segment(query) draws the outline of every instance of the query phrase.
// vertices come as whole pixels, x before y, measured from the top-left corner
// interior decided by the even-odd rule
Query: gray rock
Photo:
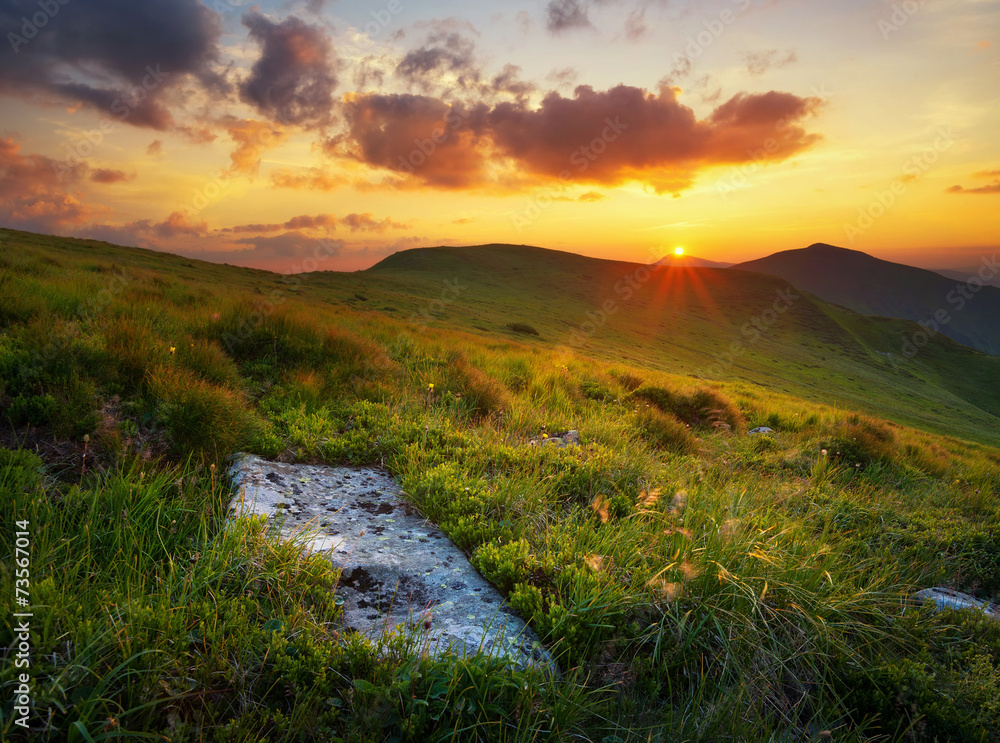
[[[1000,604],[977,599],[970,595],[947,588],[938,587],[917,591],[913,596],[920,601],[933,601],[939,611],[945,609],[974,609],[993,619],[1000,620]]]
[[[771,428],[766,426],[762,426],[750,430],[747,434],[765,434],[772,433],[775,431]]]
[[[237,492],[230,506],[236,518],[259,514],[278,521],[283,535],[293,536],[310,551],[321,553],[342,571],[336,594],[344,598],[344,624],[375,639],[393,628],[413,629],[430,652],[449,650],[465,655],[481,651],[508,660],[518,667],[534,666],[558,674],[558,665],[524,621],[513,612],[497,589],[476,572],[462,551],[402,497],[402,491],[391,477],[376,469],[274,463],[252,455],[239,454],[228,472]]]

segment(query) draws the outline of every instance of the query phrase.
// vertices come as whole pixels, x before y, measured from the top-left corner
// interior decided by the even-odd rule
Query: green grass
[[[822,740],[994,740],[1000,727],[1000,628],[973,616],[913,606],[907,598],[918,588],[945,584],[987,599],[1000,597],[1000,464],[992,392],[944,377],[950,368],[986,375],[993,359],[944,346],[902,370],[871,351],[902,328],[803,298],[716,381],[690,376],[771,301],[776,284],[705,270],[669,277],[669,293],[650,281],[579,349],[564,344],[623,266],[523,248],[532,263],[485,248],[467,263],[458,250],[405,252],[373,271],[297,279],[99,244],[3,231],[0,286],[11,299],[0,316],[0,414],[9,448],[0,450],[0,549],[13,556],[15,521],[30,520],[34,719],[38,741],[150,736],[166,740],[514,740]],[[394,636],[375,645],[341,627],[333,566],[275,538],[261,521],[227,523],[224,457],[238,449],[299,461],[381,465],[394,475],[423,515],[440,525],[537,631],[565,671],[560,679],[506,669],[486,659],[425,658],[415,637]],[[580,447],[536,446],[530,441],[570,429],[580,431]],[[447,281],[470,282],[482,282],[423,314]],[[0,707],[0,736],[17,736],[9,700]],[[0,677],[5,700],[13,699],[16,668],[5,662]],[[0,564],[0,593],[13,595],[15,575],[7,560]],[[914,398],[897,399],[892,380],[906,372]],[[513,334],[508,325],[524,322],[540,335]],[[762,424],[775,430],[765,437],[743,433]],[[8,618],[0,639],[9,648],[13,626]],[[665,323],[650,330],[654,309]]]

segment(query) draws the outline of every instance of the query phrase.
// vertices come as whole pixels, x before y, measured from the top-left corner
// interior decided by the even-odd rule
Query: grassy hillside
[[[756,260],[740,264],[733,268],[777,276],[827,301],[841,305],[862,314],[905,319],[929,324],[932,329],[967,346],[1000,357],[1000,327],[996,320],[1000,315],[1000,289],[987,284],[997,277],[996,256],[985,256],[987,262],[975,267],[958,279],[932,271],[881,260],[860,252],[823,244],[816,244],[804,249],[784,251]],[[909,351],[919,353],[919,343]],[[980,269],[986,285],[980,280]],[[973,277],[974,285],[966,284]]]
[[[0,235],[0,412],[7,449],[0,449],[0,515],[5,526],[27,520],[31,534],[32,680],[34,740],[85,740],[144,734],[166,740],[592,740],[992,740],[1000,726],[1000,627],[974,616],[917,606],[908,599],[916,589],[942,583],[987,599],[1000,597],[1000,451],[995,448],[994,398],[972,395],[995,360],[943,342],[907,364],[875,353],[908,324],[862,317],[802,295],[768,325],[764,313],[786,285],[772,278],[711,269],[667,269],[639,282],[638,267],[522,247],[407,251],[366,272],[286,277],[94,243],[3,231]],[[293,461],[381,465],[399,479],[413,503],[452,537],[549,645],[565,672],[558,680],[503,668],[486,660],[426,659],[413,637],[398,636],[375,646],[340,625],[335,567],[276,540],[262,522],[227,524],[223,459],[238,449]],[[755,316],[768,327],[729,367],[714,359]],[[571,428],[580,431],[582,446],[561,448],[534,443]],[[0,709],[3,739],[19,735],[16,712],[8,701]],[[0,685],[9,701],[17,685],[14,664],[3,663]],[[15,593],[12,562],[0,564],[0,592]],[[609,316],[590,336],[584,324],[597,307]],[[639,285],[628,299],[614,285],[629,274]],[[14,555],[14,531],[7,527],[0,548]],[[0,641],[11,648],[14,624],[7,618]],[[760,424],[775,430],[765,437],[746,433]],[[913,399],[892,391],[902,378]],[[854,398],[867,415],[841,408]]]

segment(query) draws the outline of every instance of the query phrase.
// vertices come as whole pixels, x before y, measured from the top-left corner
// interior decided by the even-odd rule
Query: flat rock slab
[[[473,568],[462,551],[402,497],[402,491],[393,479],[377,469],[283,464],[240,453],[228,473],[236,491],[231,507],[236,516],[262,515],[278,521],[285,536],[294,535],[309,551],[322,553],[342,572],[336,593],[344,598],[344,624],[374,639],[395,628],[413,628],[432,652],[448,650],[465,656],[479,651],[508,659],[518,667],[532,666],[558,673],[558,667],[533,632],[507,604],[501,594]]]

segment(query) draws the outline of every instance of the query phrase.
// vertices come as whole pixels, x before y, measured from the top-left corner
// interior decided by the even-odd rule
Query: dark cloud
[[[579,0],[550,0],[546,7],[546,27],[552,34],[574,29],[591,27],[588,12],[587,3]]]
[[[146,154],[152,156],[158,156],[162,154],[163,147],[161,140],[157,139],[152,142],[147,146],[146,150]]]
[[[417,179],[439,187],[460,188],[480,182],[483,178],[486,164],[479,150],[478,138],[468,123],[473,117],[471,112],[433,97],[405,94],[369,94],[348,97],[344,105],[344,114],[348,124],[348,134],[330,141],[326,148],[329,154],[344,155],[365,163],[406,175],[414,175]]]
[[[106,184],[111,184],[119,182],[128,181],[135,179],[136,173],[126,173],[125,171],[110,169],[94,169],[90,174],[90,180],[97,183]]]
[[[261,55],[252,67],[249,77],[240,84],[240,95],[244,101],[254,106],[262,114],[279,123],[306,126],[323,126],[329,122],[334,102],[333,93],[337,86],[337,74],[341,64],[323,27],[309,25],[292,15],[278,24],[255,11],[242,18],[251,38],[261,46]]]
[[[577,69],[570,67],[561,69],[553,70],[546,75],[546,79],[552,82],[557,89],[568,87],[574,85],[579,78],[580,73]]]
[[[166,130],[174,125],[171,109],[171,93],[183,80],[194,78],[205,87],[222,94],[226,89],[225,79],[216,71],[220,26],[219,17],[198,0],[159,0],[155,2],[136,2],[132,0],[90,0],[56,4],[58,11],[42,28],[23,23],[40,12],[37,0],[5,0],[0,6],[0,27],[13,34],[14,51],[0,55],[0,92],[53,98],[83,104],[135,126]]]
[[[395,221],[389,218],[378,220],[370,213],[352,213],[347,215],[341,220],[352,232],[359,231],[382,233],[392,229],[408,229],[409,225]]]
[[[719,106],[705,119],[698,119],[692,110],[678,101],[674,89],[664,88],[656,95],[631,86],[620,85],[604,92],[580,85],[570,99],[552,91],[533,109],[524,100],[464,109],[431,97],[406,95],[369,95],[353,97],[344,105],[349,127],[348,134],[329,143],[328,154],[349,156],[371,166],[396,172],[409,184],[451,188],[497,185],[506,177],[508,184],[528,179],[614,185],[635,179],[661,192],[677,192],[691,186],[698,172],[708,167],[767,159],[775,163],[788,158],[820,139],[804,130],[800,123],[818,109],[822,101],[774,91],[761,94],[739,94]],[[505,168],[507,175],[496,175]]]
[[[780,68],[797,61],[797,54],[793,49],[782,53],[775,49],[759,52],[746,52],[741,55],[744,61],[748,73],[753,76],[758,76],[770,69]]]
[[[416,85],[426,92],[443,83],[447,84],[454,77],[454,83],[464,90],[473,87],[479,83],[481,76],[475,57],[475,42],[456,31],[438,31],[431,34],[424,45],[407,53],[396,67],[395,74],[409,83]]]
[[[298,231],[289,231],[277,236],[256,236],[237,239],[235,243],[251,247],[235,252],[233,256],[245,260],[249,257],[256,259],[290,258],[294,259],[306,257],[314,252],[317,247],[317,238]],[[252,256],[247,255],[252,252]]]
[[[34,231],[63,233],[67,228],[85,224],[93,219],[105,216],[111,211],[106,208],[86,203],[81,194],[73,189],[85,178],[88,169],[84,163],[69,165],[38,154],[21,154],[20,145],[11,138],[0,138],[0,220],[6,226]]]

